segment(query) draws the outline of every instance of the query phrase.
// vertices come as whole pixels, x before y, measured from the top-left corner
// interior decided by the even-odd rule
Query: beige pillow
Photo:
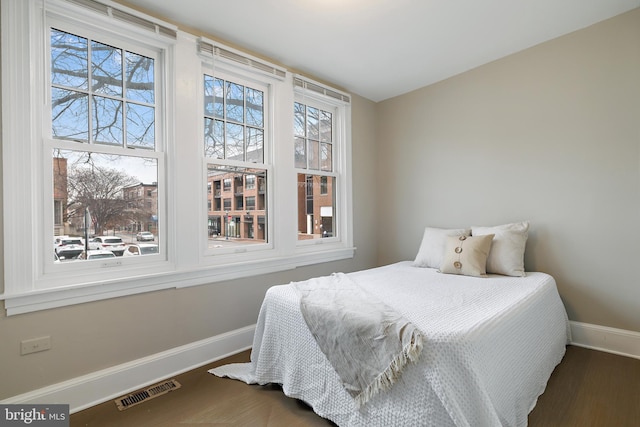
[[[472,227],[472,236],[491,234],[495,235],[487,261],[486,269],[487,273],[525,277],[524,260],[525,248],[528,237],[529,222],[525,221],[523,222],[513,223],[490,227]]]
[[[480,277],[486,276],[486,261],[491,248],[492,240],[494,236],[491,234],[486,235],[469,237],[465,236],[456,236],[448,237],[446,243],[442,262],[439,271],[443,273]]]
[[[417,267],[422,267],[439,268],[441,264],[446,240],[448,236],[458,236],[460,235],[471,236],[471,228],[463,229],[448,229],[429,227],[425,227],[421,244],[413,265]]]

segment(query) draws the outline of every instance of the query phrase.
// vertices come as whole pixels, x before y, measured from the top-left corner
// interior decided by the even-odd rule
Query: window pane
[[[155,99],[154,92],[154,60],[150,58],[130,52],[125,52],[126,74],[126,79],[125,83],[126,91],[126,98],[130,100],[153,104]]]
[[[121,97],[123,92],[122,87],[122,50],[100,43],[93,41],[91,53],[92,61],[92,89],[94,93],[102,94]]]
[[[204,110],[206,115],[214,115],[214,81],[213,77],[204,74]]]
[[[227,82],[226,87],[226,119],[240,123],[244,123],[244,86],[236,84],[231,82]]]
[[[246,161],[256,163],[263,163],[263,158],[264,136],[262,129],[257,129],[248,127],[247,130],[247,152]]]
[[[266,226],[266,184],[267,174],[265,170],[261,169],[238,167],[228,167],[210,164],[208,166],[207,185],[216,190],[210,197],[214,199],[208,212],[208,248],[219,248],[260,243],[266,243],[267,239]]]
[[[226,152],[225,158],[228,159],[241,161],[244,160],[244,127],[241,125],[230,123],[226,123]]]
[[[93,141],[97,143],[112,144],[122,145],[123,141],[122,116],[122,102],[114,99],[97,96],[92,96],[92,127]]]
[[[305,114],[305,107],[303,104],[295,102],[294,105],[294,135],[297,136],[302,137],[306,136],[305,127],[306,129],[305,123],[306,125]]]
[[[127,145],[147,148],[155,148],[155,108],[131,103],[127,102]]]
[[[320,166],[319,141],[309,140],[308,143],[308,168],[314,170],[320,170]]]
[[[321,148],[320,155],[321,171],[332,171],[332,144],[324,143],[320,143]]]
[[[306,141],[304,138],[296,137],[294,142],[295,158],[295,167],[300,168],[307,169]]]
[[[214,158],[223,159],[224,157],[224,122],[219,120],[213,120],[205,117],[205,156]]]
[[[215,79],[211,76],[204,74],[204,100],[205,114],[211,116],[223,119],[224,117],[224,82],[220,79]]]
[[[214,109],[213,113],[215,117],[223,119],[224,117],[224,80],[215,78],[214,83]]]
[[[62,207],[62,221],[54,226],[55,236],[69,236],[73,242],[58,242],[54,244],[54,251],[63,262],[73,259],[90,259],[105,256],[122,256],[129,244],[138,244],[136,237],[138,232],[147,231],[157,237],[158,229],[158,173],[157,160],[145,158],[56,149],[53,153],[53,188],[54,206],[58,205]],[[155,245],[155,252],[160,236],[144,246]]]
[[[52,87],[52,134],[54,138],[75,140],[76,141],[88,141],[89,118],[88,109],[88,95],[81,92],[60,89]]]
[[[262,127],[264,126],[263,121],[263,92],[258,90],[253,89],[246,87],[246,97],[247,109],[246,124],[251,126]]]
[[[304,240],[333,237],[336,229],[334,220],[335,214],[335,178],[321,175],[314,175],[298,174],[298,240]]]
[[[320,113],[320,140],[324,142],[332,142],[332,114],[328,112],[321,110]]]
[[[307,137],[310,139],[319,140],[319,111],[317,108],[309,107],[307,109]]]
[[[88,44],[87,39],[51,28],[51,38],[50,42],[51,50],[51,84],[84,90],[88,90]]]

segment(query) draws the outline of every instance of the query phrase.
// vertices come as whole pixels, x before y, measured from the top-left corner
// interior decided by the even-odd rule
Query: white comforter
[[[424,346],[419,363],[408,365],[399,381],[390,389],[374,397],[363,407],[358,410],[353,399],[343,388],[338,377],[307,328],[299,309],[299,298],[293,287],[288,285],[276,286],[268,290],[259,315],[250,363],[228,365],[213,369],[212,373],[258,384],[281,383],[286,395],[304,400],[320,415],[342,426],[473,426],[527,426],[527,416],[543,391],[553,369],[562,360],[569,337],[568,321],[553,278],[545,273],[527,273],[527,278],[492,275],[487,279],[441,274],[434,269],[413,267],[409,261],[349,274],[354,281],[397,311],[420,329],[424,337]]]

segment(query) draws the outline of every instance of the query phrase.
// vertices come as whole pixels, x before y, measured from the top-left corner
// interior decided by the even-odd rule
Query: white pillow
[[[486,272],[491,274],[498,274],[510,276],[525,276],[524,263],[524,257],[526,242],[528,237],[529,221],[513,223],[490,227],[482,227],[472,226],[472,236],[494,234],[492,245],[487,259]]]
[[[420,248],[414,261],[413,265],[417,267],[422,267],[439,268],[442,261],[446,242],[448,236],[458,236],[462,235],[467,236],[471,235],[471,229],[447,229],[426,227],[423,236]]]

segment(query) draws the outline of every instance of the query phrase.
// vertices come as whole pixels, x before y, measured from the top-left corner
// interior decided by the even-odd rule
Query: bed
[[[259,314],[249,363],[224,365],[210,371],[215,375],[240,380],[250,384],[281,384],[285,395],[305,401],[317,414],[342,426],[526,426],[529,412],[533,409],[553,370],[562,359],[570,336],[567,316],[552,276],[539,272],[527,272],[524,278],[499,274],[483,274],[482,278],[457,274],[443,274],[438,269],[421,266],[415,261],[405,261],[345,275],[374,298],[384,302],[417,327],[423,338],[422,351],[418,360],[405,366],[396,382],[386,390],[378,393],[363,405],[358,405],[343,386],[340,378],[307,327],[300,308],[300,294],[294,284],[274,286],[267,291]]]

